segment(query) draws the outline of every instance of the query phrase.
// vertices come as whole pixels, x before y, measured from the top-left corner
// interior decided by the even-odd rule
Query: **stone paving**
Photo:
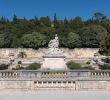
[[[35,90],[32,91],[28,90],[30,91],[25,90],[19,91],[21,90],[0,90],[0,100],[110,100],[110,92],[108,91],[79,91],[63,90],[37,90],[33,91]]]

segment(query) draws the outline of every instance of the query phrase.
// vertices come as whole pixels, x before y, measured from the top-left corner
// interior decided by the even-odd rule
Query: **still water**
[[[0,90],[0,100],[110,100],[110,91],[80,91],[64,90],[39,90],[29,91],[25,90],[24,92],[24,90],[22,91],[18,90],[20,91],[16,90]]]

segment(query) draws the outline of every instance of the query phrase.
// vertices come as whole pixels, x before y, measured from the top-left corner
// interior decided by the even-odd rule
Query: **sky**
[[[77,16],[81,16],[82,18],[82,19],[86,20],[93,16],[94,13],[96,12],[100,12],[104,14],[105,15],[110,18],[110,0],[0,0],[0,17],[3,16],[11,20],[14,14],[16,14],[19,18],[23,18],[24,17],[28,19],[34,18],[35,16],[39,17],[44,16],[49,16],[52,20],[55,13],[59,19],[64,19],[65,17],[69,19],[73,18]]]

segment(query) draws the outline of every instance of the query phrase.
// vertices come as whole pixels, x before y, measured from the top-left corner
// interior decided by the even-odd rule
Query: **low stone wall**
[[[60,81],[52,82],[48,81],[50,82],[40,81],[41,82],[37,81],[20,81],[16,80],[18,81],[0,81],[0,90],[3,89],[33,89],[31,90],[38,89],[57,89],[55,88],[60,89],[65,89],[80,90],[78,91],[82,90],[86,90],[84,91],[91,90],[103,90],[110,91],[110,81],[79,81],[67,82],[69,81],[65,82],[61,81],[60,83]]]
[[[0,49],[0,59],[5,59],[9,58],[10,53],[13,53],[15,56],[16,58],[20,51],[21,52],[22,51],[26,53],[27,54],[27,58],[42,58],[43,54],[44,56],[45,54],[48,50],[47,48],[41,48],[37,50],[36,50],[29,48],[30,49],[22,48],[24,49],[18,48],[4,48]],[[97,53],[99,49],[97,48],[79,48],[71,49],[65,48],[61,48],[61,49],[66,57],[71,59],[76,58],[80,59],[83,58],[90,58],[94,56],[94,53]]]
[[[77,85],[77,90],[110,90],[110,81],[78,81],[76,87]]]
[[[10,71],[6,70],[7,71],[0,71],[0,89],[57,89],[55,88],[64,89],[81,90],[106,90],[110,91],[110,71],[91,71],[87,70],[83,71],[80,70],[72,71],[67,70],[63,71],[54,71],[56,70],[50,71],[41,70],[37,71],[18,71],[12,70],[14,71],[8,70]]]
[[[26,89],[30,88],[31,89],[33,85],[32,83],[34,82],[31,81],[0,81],[0,89]]]

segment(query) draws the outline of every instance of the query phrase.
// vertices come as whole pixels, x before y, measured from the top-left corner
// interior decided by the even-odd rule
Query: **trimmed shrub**
[[[99,68],[102,70],[110,70],[110,65],[106,64],[102,65],[99,65]]]
[[[41,64],[37,63],[34,63],[30,64],[27,68],[26,66],[26,70],[36,70],[40,68],[41,66]]]
[[[80,69],[89,70],[94,70],[96,69],[91,66],[85,66],[87,67],[83,67]]]
[[[19,65],[17,65],[15,69],[12,70],[21,70],[25,69],[25,68]]]
[[[72,70],[77,69],[81,69],[81,65],[72,61],[70,61],[66,63],[67,67]]]
[[[8,66],[10,65],[2,64],[0,66],[0,70],[4,70],[8,69]]]
[[[12,70],[24,70],[25,68],[19,65],[17,65],[16,68],[12,68]]]

